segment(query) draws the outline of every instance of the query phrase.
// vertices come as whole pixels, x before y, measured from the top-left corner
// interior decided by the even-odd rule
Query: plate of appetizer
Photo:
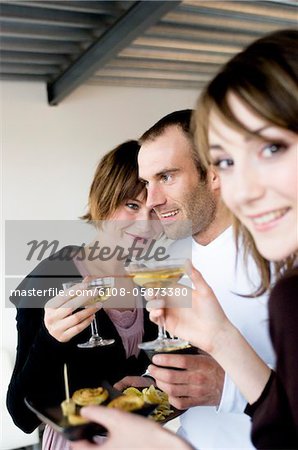
[[[92,442],[95,435],[105,436],[107,431],[103,426],[89,421],[80,414],[81,407],[91,405],[101,405],[110,408],[114,408],[148,417],[157,407],[157,403],[148,403],[143,398],[133,395],[125,394],[115,389],[107,381],[102,381],[98,387],[87,387],[76,390],[70,397],[68,384],[67,369],[65,365],[64,372],[65,390],[66,396],[65,400],[59,405],[44,405],[26,398],[25,403],[30,410],[35,413],[42,422],[49,425],[56,431],[63,434],[69,440],[75,440],[86,439]]]
[[[162,425],[175,418],[181,415],[186,410],[180,410],[176,408],[169,403],[168,396],[166,393],[157,388],[152,384],[151,386],[142,388],[129,387],[124,390],[123,394],[131,396],[135,396],[143,399],[146,404],[150,404],[155,405],[154,410],[149,414],[149,418],[152,419]]]

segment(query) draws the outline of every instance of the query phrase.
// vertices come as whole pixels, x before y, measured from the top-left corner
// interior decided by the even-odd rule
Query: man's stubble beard
[[[177,240],[189,237],[206,231],[213,222],[215,220],[217,208],[217,203],[215,195],[210,189],[207,182],[202,182],[200,181],[196,188],[187,193],[182,200],[181,203],[183,207],[184,220],[180,220],[173,224],[165,226],[165,230],[166,236],[170,239]]]
[[[188,206],[187,208],[191,217],[190,219],[192,222],[192,235],[196,235],[202,233],[206,231],[214,221],[216,217],[217,207],[217,200],[213,192],[210,188],[207,183],[201,183],[192,195],[187,204]]]

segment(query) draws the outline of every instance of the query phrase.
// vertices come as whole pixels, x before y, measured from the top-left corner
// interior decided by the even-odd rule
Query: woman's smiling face
[[[258,116],[233,94],[229,94],[228,99],[231,109],[240,122],[255,135],[239,131],[226,124],[219,116],[211,112],[209,130],[209,141],[211,160],[217,168],[219,173],[223,198],[226,204],[251,233],[258,249],[262,256],[269,260],[276,261],[282,260],[297,251],[298,243],[297,191],[298,193],[297,177],[298,135],[291,131],[278,127]]]
[[[152,240],[157,238],[161,234],[162,228],[160,222],[152,209],[146,206],[146,198],[143,192],[133,199],[129,199],[122,204],[117,209],[105,223],[105,230],[109,232],[111,240],[111,242],[115,242],[119,245],[127,249],[131,247],[134,242],[139,246],[137,247],[146,249],[150,244]]]

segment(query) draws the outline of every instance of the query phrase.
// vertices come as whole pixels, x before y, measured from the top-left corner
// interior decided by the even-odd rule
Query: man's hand
[[[220,402],[224,381],[224,371],[213,358],[208,355],[196,355],[161,354],[153,356],[153,362],[155,365],[150,365],[148,369],[151,375],[155,378],[157,387],[167,393],[169,397],[169,402],[175,407],[179,409],[186,409],[190,407],[202,405],[209,406],[217,406]],[[187,370],[174,370],[174,367]],[[165,367],[171,367],[171,369],[163,368]],[[158,367],[156,365],[163,367]]]
[[[122,391],[128,387],[132,386],[137,388],[142,387],[148,387],[153,384],[155,385],[154,379],[153,381],[152,378],[144,376],[127,376],[115,383],[113,387],[118,390]]]

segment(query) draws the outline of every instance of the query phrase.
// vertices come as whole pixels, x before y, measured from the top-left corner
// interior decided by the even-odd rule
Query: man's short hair
[[[205,181],[207,177],[207,171],[205,167],[201,164],[193,139],[191,123],[194,110],[190,109],[185,109],[183,110],[179,110],[166,115],[157,122],[144,133],[139,140],[139,144],[142,145],[148,141],[152,141],[163,134],[166,130],[168,128],[172,126],[176,126],[180,128],[191,143],[192,153],[193,160],[198,171],[200,176],[201,181]]]
[[[188,109],[176,111],[166,115],[157,122],[143,134],[139,140],[141,145],[146,141],[153,140],[157,137],[163,134],[166,129],[170,126],[174,126],[176,125],[180,127],[187,134],[191,136],[190,129],[191,117],[194,110]]]

